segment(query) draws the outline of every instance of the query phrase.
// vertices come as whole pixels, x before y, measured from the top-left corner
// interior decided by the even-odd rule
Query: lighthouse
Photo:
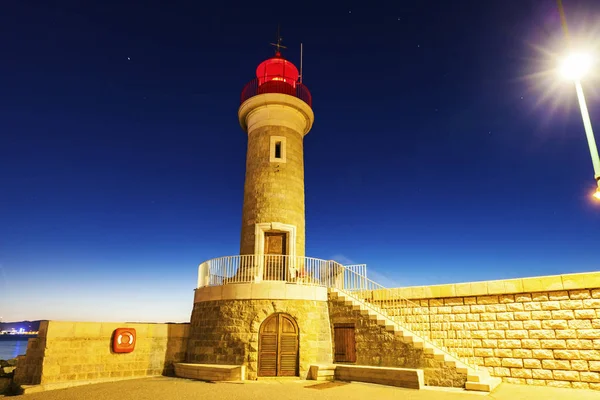
[[[211,259],[200,264],[186,355],[187,362],[197,364],[239,366],[241,379],[258,379],[262,377],[285,376],[308,377],[310,365],[331,363],[333,359],[332,335],[328,303],[328,288],[332,283],[332,262],[305,256],[305,210],[303,141],[313,124],[312,98],[295,65],[283,57],[278,44],[276,54],[258,64],[250,81],[242,89],[237,119],[247,136],[246,168],[239,254]]]
[[[253,255],[262,261],[259,279],[290,280],[301,268],[296,261],[305,256],[305,206],[303,138],[311,129],[314,119],[310,92],[300,80],[297,67],[283,57],[278,49],[274,56],[260,63],[256,69],[256,77],[244,87],[238,112],[239,121],[248,138],[240,246],[240,255]],[[257,274],[242,267],[239,272]]]

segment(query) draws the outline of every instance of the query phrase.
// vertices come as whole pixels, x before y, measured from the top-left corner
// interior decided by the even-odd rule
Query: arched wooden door
[[[278,313],[270,316],[263,322],[260,328],[259,335],[258,376],[298,376],[299,336],[299,332],[298,327],[294,319],[290,316],[285,314]]]

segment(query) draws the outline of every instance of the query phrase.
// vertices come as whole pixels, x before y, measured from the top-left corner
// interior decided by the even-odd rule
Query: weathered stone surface
[[[541,367],[541,361],[537,359],[524,359],[523,362],[524,367],[527,368],[540,369]]]
[[[502,361],[502,366],[505,367],[515,367],[522,368],[523,366],[523,361],[522,359],[510,358],[503,358]]]
[[[1,367],[0,370],[0,376],[12,376],[13,372],[16,368],[15,366],[8,366],[4,367]]]
[[[305,256],[305,202],[304,179],[303,142],[303,132],[298,132],[286,126],[268,125],[253,129],[248,135],[248,139],[242,220],[240,254],[255,254],[255,223],[277,222],[294,225],[296,229],[296,256]],[[285,137],[285,144],[286,162],[270,162],[270,140],[271,136]]]
[[[9,387],[11,383],[12,379],[8,377],[0,377],[0,397],[4,397],[2,395],[6,392]]]
[[[533,349],[537,349],[541,347],[540,340],[538,339],[522,339],[521,342],[521,347],[524,348]]]
[[[572,360],[571,363],[571,368],[572,370],[581,371],[588,371],[589,369],[589,365],[587,361],[583,360]]]
[[[577,350],[554,350],[554,355],[555,359],[559,359],[575,360],[579,359],[579,351]]]
[[[532,373],[531,369],[513,368],[511,368],[511,376],[517,378],[532,378]]]
[[[553,376],[555,380],[574,381],[578,381],[580,380],[580,376],[578,371],[569,371],[557,370],[553,370]]]
[[[572,380],[576,374],[552,374],[551,369],[562,370],[568,372],[600,372],[600,289],[571,289],[528,293],[502,294],[476,297],[476,304],[464,302],[471,305],[468,312],[461,310],[460,318],[469,321],[478,321],[475,327],[464,326],[470,332],[475,348],[475,361],[490,368],[491,375],[502,376],[505,381],[514,380],[525,380],[529,384],[552,385],[560,387],[592,387],[597,384],[600,390],[600,382],[581,382]],[[522,360],[523,366],[510,367],[505,364],[517,364],[518,359]],[[516,369],[515,375],[507,375],[506,368]],[[438,299],[445,304],[451,304],[448,298]],[[532,369],[532,377],[527,377],[528,373],[520,371]]]
[[[281,312],[292,316],[298,324],[300,335],[299,375],[305,379],[311,363],[332,363],[332,334],[330,326],[328,303],[324,301],[298,300],[265,300],[229,300],[211,301],[195,303],[192,313],[190,333],[186,361],[197,363],[243,365],[247,366],[248,379],[257,379],[258,335],[260,326],[267,317],[274,313]]]
[[[464,387],[466,380],[466,374],[458,373],[455,368],[447,366],[441,361],[435,360],[432,356],[424,354],[422,349],[415,348],[412,344],[406,343],[398,336],[388,332],[374,321],[363,315],[359,312],[337,302],[330,301],[329,306],[330,317],[332,326],[337,323],[355,323],[355,332],[357,365],[423,369],[426,385],[454,387]]]
[[[510,368],[502,367],[495,367],[493,370],[493,374],[498,377],[507,377],[511,376],[511,372]]]
[[[508,348],[498,348],[493,350],[496,357],[500,357],[502,358],[509,357],[509,358],[513,356],[513,350]]]
[[[546,359],[542,360],[542,367],[545,369],[550,369],[552,370],[557,369],[566,370],[570,369],[570,362],[567,360],[549,360]]]
[[[600,382],[600,374],[597,372],[580,372],[580,377],[581,381],[586,382],[591,382],[595,383]]]
[[[489,367],[496,367],[501,366],[501,363],[502,359],[498,357],[489,357],[484,359],[484,366]],[[600,366],[599,369],[600,371]]]
[[[510,303],[508,304],[507,305],[507,311],[524,311],[524,303]]]
[[[570,289],[569,294],[570,299],[590,299],[591,297],[590,290],[571,290]]]
[[[558,301],[546,301],[540,303],[541,310],[560,310],[560,302]]]
[[[513,352],[513,357],[515,358],[519,358],[524,359],[533,357],[532,356],[532,350],[526,349],[514,349]]]
[[[48,384],[71,381],[90,381],[108,378],[129,378],[172,374],[174,362],[184,361],[189,324],[104,323],[52,321],[42,321],[37,338],[29,339],[26,355],[18,357],[14,378],[15,382],[20,385]],[[117,354],[111,351],[112,337],[115,329],[121,327],[136,328],[136,339],[134,352]]]
[[[533,369],[532,372],[532,377],[536,379],[553,379],[552,370],[542,369]]]

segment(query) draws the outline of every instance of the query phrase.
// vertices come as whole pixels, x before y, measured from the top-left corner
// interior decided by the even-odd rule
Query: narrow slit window
[[[271,136],[269,144],[269,161],[276,163],[286,163],[286,137],[282,136]]]

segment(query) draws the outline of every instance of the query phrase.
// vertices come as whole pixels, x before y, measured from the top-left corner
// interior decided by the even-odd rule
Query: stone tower
[[[298,69],[278,53],[259,64],[255,76],[243,89],[238,114],[240,124],[248,136],[248,141],[241,236],[240,255],[216,258],[200,263],[186,357],[187,362],[244,366],[242,376],[248,379],[272,376],[294,376],[307,378],[311,364],[327,364],[333,361],[332,335],[329,316],[328,293],[330,262],[305,256],[305,223],[303,138],[311,128],[314,118],[310,93],[300,80]]]
[[[300,81],[298,69],[277,51],[275,56],[260,63],[256,70],[256,78],[244,88],[238,113],[239,121],[248,138],[241,235],[240,254],[301,257],[305,256],[305,214],[303,138],[311,129],[314,119],[310,93]]]

